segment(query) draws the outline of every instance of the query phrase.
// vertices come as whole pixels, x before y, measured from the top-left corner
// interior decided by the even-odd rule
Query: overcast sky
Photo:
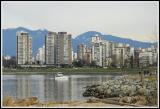
[[[65,31],[72,34],[74,38],[75,37],[80,34],[87,31],[98,31],[104,34],[110,34],[142,41],[151,41],[155,40],[155,36],[159,27],[159,3],[157,2],[27,2],[21,1],[23,2],[1,2],[1,9],[2,25],[1,23],[2,28],[12,28],[22,26],[31,29],[40,29],[45,28],[51,31],[55,31],[56,32],[61,31]]]

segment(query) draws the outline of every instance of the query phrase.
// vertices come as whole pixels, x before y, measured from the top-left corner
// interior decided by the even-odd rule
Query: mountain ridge
[[[25,31],[29,33],[29,34],[32,38],[32,45],[33,55],[35,55],[39,47],[42,47],[44,44],[44,40],[45,36],[48,32],[48,30],[46,29],[38,29],[34,30],[28,29],[24,27],[18,27],[16,28],[12,28],[2,29],[3,45],[3,55],[8,55],[15,56],[16,54],[16,32],[19,31]],[[136,48],[141,47],[141,48],[145,48],[150,47],[152,43],[151,42],[147,42],[137,41],[132,39],[126,38],[122,38],[117,36],[109,35],[102,34],[101,32],[93,31],[89,31],[82,33],[77,36],[78,37],[72,38],[72,43],[73,51],[76,52],[77,50],[77,45],[81,43],[83,43],[89,46],[91,45],[90,40],[91,42],[91,37],[97,34],[101,36],[102,40],[106,40],[114,42],[123,43],[128,43],[132,46]]]

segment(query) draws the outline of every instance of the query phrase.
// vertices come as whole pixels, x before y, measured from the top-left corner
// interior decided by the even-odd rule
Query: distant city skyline
[[[1,6],[2,12],[1,16],[2,22],[1,26],[3,29],[8,28],[12,28],[22,26],[31,29],[42,29],[44,28],[51,31],[66,31],[72,34],[74,39],[78,35],[84,32],[89,31],[96,31],[100,32],[104,34],[109,34],[118,36],[124,38],[128,38],[141,41],[147,41],[152,42],[157,40],[159,35],[158,36],[159,30],[159,3],[157,2],[119,2],[62,2],[38,2],[34,1],[26,2],[22,2],[16,1],[18,2],[1,2]],[[157,34],[157,39],[156,37]]]

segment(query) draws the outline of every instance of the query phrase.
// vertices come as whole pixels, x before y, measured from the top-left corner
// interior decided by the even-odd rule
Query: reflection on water
[[[70,78],[67,80],[55,80],[53,75],[4,75],[3,78],[3,96],[5,96],[7,95],[17,99],[18,98],[24,98],[32,96],[36,96],[41,101],[65,101],[69,100],[70,101],[78,100],[82,100],[86,99],[82,96],[83,91],[86,89],[82,88],[88,85],[97,84],[98,84],[113,78],[112,76],[106,75],[66,75]]]

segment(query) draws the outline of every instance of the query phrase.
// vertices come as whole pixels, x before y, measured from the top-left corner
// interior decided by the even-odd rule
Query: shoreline
[[[16,75],[14,74],[21,75],[21,74],[28,75],[39,75],[50,74],[54,74],[58,72],[62,72],[65,75],[76,74],[74,75],[84,74],[82,75],[95,74],[110,74],[114,75],[113,74],[117,75],[118,73],[118,75],[133,74],[138,74],[140,70],[142,73],[143,71],[144,70],[150,70],[148,71],[153,72],[158,69],[156,68],[147,68],[142,70],[143,69],[135,68],[126,68],[122,69],[118,68],[27,68],[15,69],[7,68],[3,68],[2,71],[2,75]]]
[[[82,72],[75,72],[77,73],[73,72],[69,72],[65,73],[67,72],[61,72],[65,75],[123,75],[119,72],[84,72],[86,73]],[[54,75],[58,72],[3,72],[2,76],[3,75],[52,75],[53,74]],[[124,75],[128,74],[127,75],[129,74],[130,75],[136,75],[139,73],[134,72],[136,73],[125,73]]]
[[[111,107],[109,106],[114,107],[121,107],[126,106],[124,107],[128,106],[126,107],[130,106],[128,107],[134,107],[136,106],[126,105],[121,105],[113,103],[106,103],[100,100],[92,101],[88,100],[90,99],[86,100],[82,100],[68,101],[59,102],[55,101],[41,102],[39,101],[37,97],[30,97],[22,99],[14,99],[10,96],[6,96],[4,99],[3,104],[4,107]]]
[[[3,102],[3,107],[95,107],[93,108],[100,107],[155,107],[156,105],[149,106],[147,105],[138,105],[126,103],[122,103],[112,102],[115,100],[109,100],[108,102],[108,99],[89,98],[86,100],[82,100],[66,101],[60,102],[56,101],[52,101],[44,102],[39,101],[37,97],[30,97],[22,99],[14,99],[10,96],[6,96]]]

